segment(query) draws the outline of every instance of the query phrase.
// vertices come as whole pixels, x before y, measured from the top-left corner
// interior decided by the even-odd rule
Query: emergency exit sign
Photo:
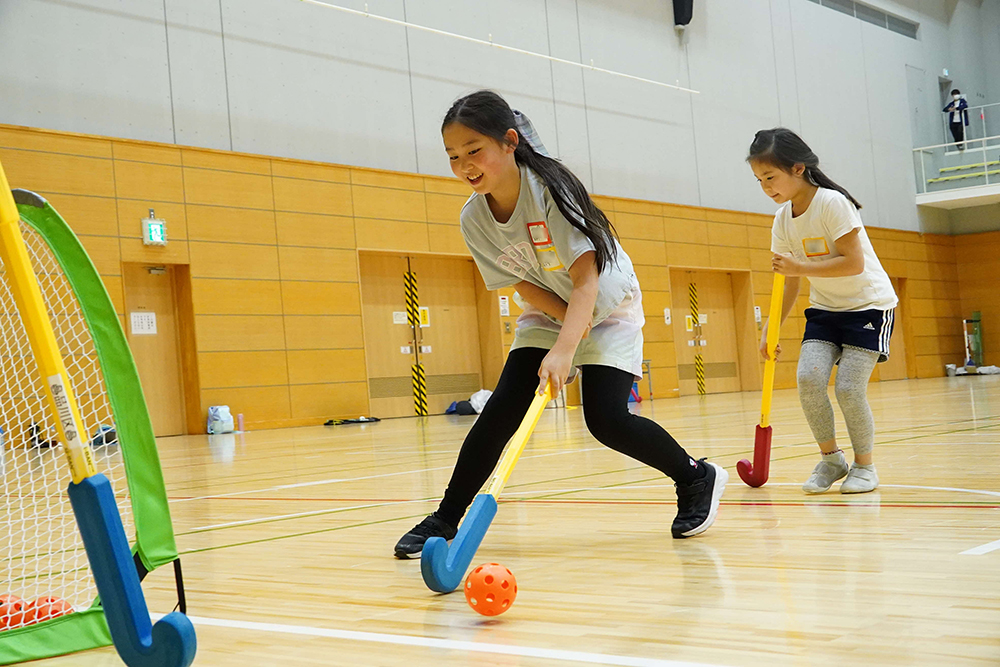
[[[162,219],[155,218],[154,212],[151,208],[149,218],[142,219],[142,235],[144,245],[165,246],[167,242],[166,222]]]

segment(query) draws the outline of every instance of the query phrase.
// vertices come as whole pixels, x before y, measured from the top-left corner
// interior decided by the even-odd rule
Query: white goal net
[[[68,601],[77,611],[88,607],[96,600],[97,592],[68,497],[69,469],[62,446],[55,442],[56,433],[26,333],[12,295],[5,268],[0,265],[0,427],[3,431],[0,453],[0,595],[18,596],[26,603],[48,595]],[[96,467],[110,480],[117,493],[120,514],[130,543],[134,543],[134,529],[122,456],[116,440],[113,418],[96,352],[79,304],[63,271],[43,239],[22,221],[21,229],[79,406],[81,418],[94,450]],[[23,625],[23,617],[15,617],[13,605],[0,602],[0,632]]]

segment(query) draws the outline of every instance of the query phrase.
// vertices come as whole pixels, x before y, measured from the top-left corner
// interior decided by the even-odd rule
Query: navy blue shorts
[[[852,347],[879,353],[879,362],[885,362],[889,356],[889,346],[894,324],[894,309],[884,310],[875,309],[849,312],[833,312],[809,307],[804,313],[807,319],[803,341],[812,340],[824,341],[840,347]]]

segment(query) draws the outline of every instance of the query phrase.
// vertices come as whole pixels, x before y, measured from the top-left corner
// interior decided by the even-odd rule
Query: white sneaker
[[[808,480],[803,484],[802,489],[805,493],[812,494],[817,494],[826,492],[831,488],[834,482],[847,476],[849,472],[849,468],[841,453],[839,462],[830,462],[824,459],[816,465]]]
[[[860,466],[855,462],[851,467],[849,473],[840,488],[840,492],[844,494],[857,493],[864,493],[872,491],[878,487],[879,483],[878,475],[874,468],[868,469]]]

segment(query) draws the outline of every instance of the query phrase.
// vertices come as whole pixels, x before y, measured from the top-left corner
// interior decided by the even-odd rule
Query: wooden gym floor
[[[901,381],[872,384],[869,392],[878,428],[875,455],[882,486],[872,494],[805,496],[799,488],[818,458],[793,390],[776,392],[771,480],[760,490],[742,484],[734,463],[751,452],[760,394],[731,394],[644,402],[638,409],[667,427],[692,454],[710,457],[731,471],[730,483],[715,527],[696,539],[672,540],[668,529],[675,510],[672,485],[658,474],[599,445],[586,433],[581,410],[547,409],[502,498],[500,510],[474,562],[500,561],[516,574],[520,593],[511,611],[490,621],[469,609],[461,591],[442,597],[424,588],[417,562],[391,558],[394,541],[435,506],[472,418],[443,416],[358,425],[252,432],[242,436],[162,438],[161,454],[200,647],[196,665],[227,667],[334,665],[630,665],[646,667],[676,665],[997,665],[1000,656],[1000,376]],[[150,575],[146,587],[153,610],[166,613],[172,605],[172,572],[167,567]],[[34,663],[46,666],[119,666],[111,648]]]

